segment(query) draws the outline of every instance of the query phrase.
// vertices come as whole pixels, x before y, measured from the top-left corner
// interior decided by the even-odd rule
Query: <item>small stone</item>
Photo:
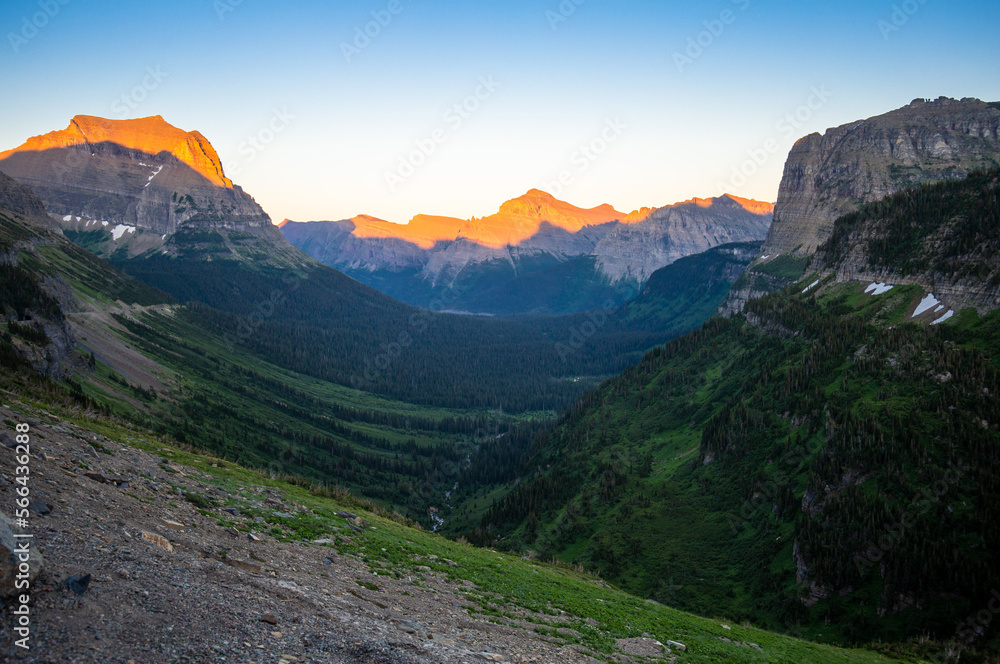
[[[268,613],[260,616],[259,621],[272,625],[278,625],[279,623],[278,618],[272,614]]]
[[[239,511],[237,508],[233,507],[228,507],[230,508],[226,508],[222,511],[228,512],[234,516],[239,516]]]
[[[40,516],[49,515],[52,511],[52,507],[44,501],[40,500],[34,500],[30,502],[29,506],[30,510]]]
[[[722,623],[721,627],[726,630],[731,630],[731,628],[729,625],[723,624]]]
[[[668,647],[675,648],[680,651],[687,651],[687,646],[679,642],[671,640],[667,640],[666,644]]]
[[[261,571],[261,566],[251,563],[227,558],[224,562],[228,565],[237,569],[258,575]]]
[[[176,530],[182,530],[186,527],[181,523],[165,518],[161,518],[161,522],[167,527]]]
[[[143,531],[142,536],[143,540],[160,548],[171,553],[173,551],[173,547],[167,539],[157,534]]]
[[[322,562],[326,565],[332,565],[334,561],[330,558],[329,557],[325,557]]]
[[[82,596],[88,588],[92,577],[89,573],[86,575],[76,575],[68,578],[64,581],[64,585],[78,596]]]
[[[482,652],[477,655],[482,659],[488,661],[498,662],[502,662],[507,661],[503,655],[484,652]]]
[[[90,479],[99,483],[105,484],[110,483],[110,480],[101,473],[93,472],[87,472],[83,475]]]
[[[257,542],[262,541],[260,537],[253,533],[248,533],[247,535],[247,539],[252,542]]]

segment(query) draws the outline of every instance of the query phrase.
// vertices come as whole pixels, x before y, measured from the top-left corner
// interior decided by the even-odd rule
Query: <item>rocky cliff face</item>
[[[1000,308],[1000,237],[997,232],[1000,215],[1000,168],[955,182],[943,183],[903,192],[837,220],[829,241],[820,246],[808,269],[822,275],[834,273],[838,282],[848,281],[892,285],[918,285],[955,311],[971,306],[983,314]]]
[[[49,231],[50,220],[40,199],[28,188],[0,173],[0,264],[4,275],[18,285],[23,299],[20,303],[5,300],[11,293],[0,293],[0,323],[16,322],[44,333],[41,339],[10,338],[13,346],[39,373],[60,379],[72,372],[76,341],[73,333],[63,313],[73,309],[74,301],[70,287],[62,277],[57,275],[37,276],[22,269],[20,263],[25,256],[37,261],[39,249],[64,239]]]
[[[641,283],[646,281],[653,272],[686,256],[697,254],[721,244],[755,242],[765,236],[770,225],[773,209],[770,204],[727,196],[714,199],[697,199],[632,215],[633,222],[617,224],[597,245],[594,251],[600,271],[613,282],[629,280]]]
[[[625,282],[635,285],[646,281],[655,271],[683,257],[726,243],[762,241],[767,231],[774,208],[769,204],[726,196],[716,199],[697,199],[657,209],[647,208],[625,215],[608,204],[586,210],[558,200],[544,192],[534,190],[503,204],[495,215],[467,220],[419,215],[405,226],[363,216],[339,222],[283,223],[280,228],[288,240],[308,254],[398,298],[422,306],[441,289],[450,289],[465,303],[475,299],[475,291],[495,289],[534,272],[549,285],[559,279],[578,288],[601,288]],[[489,307],[474,310],[490,313]]]
[[[162,249],[170,253],[174,252],[168,238],[182,229],[236,231],[258,235],[283,243],[267,215],[253,199],[226,177],[220,159],[210,143],[199,132],[186,132],[171,125],[158,116],[135,120],[109,120],[88,116],[76,116],[66,129],[31,138],[22,146],[0,154],[0,170],[33,189],[64,228],[73,233],[106,233],[108,237],[96,252],[109,254],[124,247],[130,256]]]
[[[836,219],[866,203],[879,200],[898,191],[928,182],[962,178],[972,171],[1000,164],[1000,107],[974,99],[955,100],[942,97],[935,101],[916,100],[907,106],[880,116],[831,129],[824,134],[813,134],[800,139],[789,153],[774,212],[774,220],[763,249],[764,255],[791,252],[810,254],[829,236]]]

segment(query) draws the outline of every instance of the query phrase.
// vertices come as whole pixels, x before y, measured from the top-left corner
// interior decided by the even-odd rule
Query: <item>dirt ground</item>
[[[164,459],[62,421],[32,421],[31,498],[45,502],[51,513],[33,514],[29,528],[44,556],[44,570],[32,587],[32,638],[29,652],[13,647],[11,606],[0,612],[0,660],[16,662],[151,664],[180,662],[286,664],[331,662],[418,663],[526,662],[560,664],[597,662],[573,647],[551,642],[527,628],[502,627],[466,612],[463,584],[428,574],[419,586],[406,579],[379,578],[380,593],[370,592],[355,581],[370,572],[364,562],[320,544],[282,543],[262,534],[259,542],[202,514],[189,501],[177,500],[175,484],[192,491],[212,492],[198,469],[174,467],[168,478]],[[14,512],[14,451],[0,444],[0,510]],[[92,575],[86,590],[78,595],[65,585],[68,577]],[[303,509],[280,496],[267,496],[267,502],[287,511]],[[0,418],[15,421],[26,415],[3,405]],[[91,441],[112,450],[113,455],[97,453]],[[91,470],[81,471],[81,459]]]

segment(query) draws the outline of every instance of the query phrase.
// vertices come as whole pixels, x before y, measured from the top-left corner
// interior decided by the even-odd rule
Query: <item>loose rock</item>
[[[64,581],[64,585],[71,591],[77,595],[82,596],[88,588],[92,578],[91,574],[87,574],[85,575],[75,575],[68,578]]]

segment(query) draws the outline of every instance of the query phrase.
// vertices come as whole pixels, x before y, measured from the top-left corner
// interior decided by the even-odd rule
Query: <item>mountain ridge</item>
[[[363,215],[337,222],[283,222],[279,227],[288,240],[309,255],[410,304],[426,307],[443,298],[455,302],[456,309],[479,313],[509,312],[509,303],[499,303],[490,293],[506,284],[529,283],[533,279],[548,283],[555,272],[572,272],[571,280],[588,292],[581,299],[568,293],[555,293],[548,305],[542,305],[541,313],[571,313],[579,310],[569,301],[599,303],[617,287],[638,287],[655,271],[684,256],[695,254],[726,243],[762,241],[770,222],[771,204],[728,195],[715,199],[692,199],[661,208],[645,208],[625,214],[606,204],[588,210],[556,199],[551,194],[535,189],[502,204],[499,213],[469,220],[418,214],[405,226]]]

